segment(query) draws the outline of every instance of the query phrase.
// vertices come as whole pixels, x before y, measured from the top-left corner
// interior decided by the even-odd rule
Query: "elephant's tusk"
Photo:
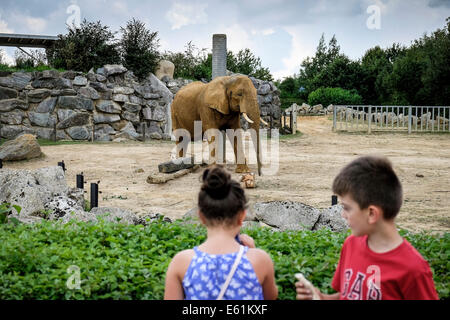
[[[243,115],[244,119],[250,123],[250,124],[254,123],[247,115],[246,113],[241,114]]]
[[[265,126],[266,126],[270,125],[262,119],[261,117],[260,120]]]

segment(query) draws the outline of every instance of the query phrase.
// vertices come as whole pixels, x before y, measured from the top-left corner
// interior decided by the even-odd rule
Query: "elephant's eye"
[[[242,95],[243,97],[243,93],[237,93],[236,95],[241,97]]]

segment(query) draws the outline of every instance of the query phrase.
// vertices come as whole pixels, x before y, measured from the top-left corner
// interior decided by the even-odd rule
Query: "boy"
[[[348,223],[352,233],[344,242],[336,272],[332,281],[332,287],[337,293],[330,295],[322,294],[318,289],[314,288],[322,300],[338,299],[353,300],[397,300],[404,299],[409,300],[438,299],[429,265],[411,244],[400,236],[395,225],[395,218],[399,211],[402,203],[402,187],[388,159],[382,157],[366,156],[355,160],[342,169],[334,181],[332,188],[334,193],[338,195],[343,206],[342,216]],[[296,282],[297,300],[312,299],[312,292],[304,287],[301,282]]]

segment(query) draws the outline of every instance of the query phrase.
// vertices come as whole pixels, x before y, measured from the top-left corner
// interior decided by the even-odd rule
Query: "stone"
[[[152,115],[151,108],[145,107],[147,108],[142,109],[143,119],[146,120],[150,120],[152,119]]]
[[[156,107],[152,113],[152,120],[159,121],[164,121],[166,118],[166,113],[163,107],[159,106],[157,107]]]
[[[73,110],[69,109],[58,109],[57,111],[58,119],[60,122],[63,121],[68,118],[77,113]]]
[[[335,232],[340,232],[347,231],[349,228],[348,224],[344,218],[342,218],[341,213],[343,209],[342,206],[338,204],[326,209],[322,209],[320,216],[317,222],[314,226],[312,230],[317,230],[325,228]]]
[[[68,71],[66,71],[61,73],[61,77],[64,78],[71,80],[73,80],[78,76],[80,76],[81,72],[78,72],[70,70]]]
[[[96,76],[96,80],[99,82],[106,82],[107,78],[105,76],[98,74]]]
[[[166,105],[172,102],[174,96],[163,82],[158,79],[153,73],[150,73],[146,80],[150,82],[151,87],[152,87],[154,92],[159,93],[162,99]]]
[[[127,123],[120,131],[125,133],[129,135],[133,140],[137,140],[139,136],[139,135],[136,131],[133,125],[129,122],[127,122]]]
[[[98,124],[100,125],[95,125],[95,134],[99,133],[99,135],[103,135],[116,134],[116,132],[110,125],[106,124]]]
[[[88,72],[88,75],[87,73],[86,77],[88,80],[89,81],[92,83],[92,82],[96,82],[98,81],[96,76],[97,76],[96,74],[92,72]]]
[[[7,161],[27,160],[43,156],[38,142],[37,141],[35,136],[30,134],[23,134],[15,139],[7,142],[0,146],[0,159]]]
[[[162,135],[160,133],[156,132],[151,132],[153,133],[149,133],[151,134],[149,135],[151,139],[157,140],[161,140],[162,139]]]
[[[5,77],[0,77],[0,86],[11,88],[18,90],[23,90],[31,80],[32,78],[31,73],[17,72],[11,74],[11,76]]]
[[[90,87],[84,87],[80,88],[79,91],[78,91],[80,95],[90,99],[96,100],[100,98],[100,96],[99,94],[94,88]]]
[[[130,95],[129,97],[130,103],[139,104],[139,105],[143,104],[143,103],[142,99],[134,95]]]
[[[124,128],[129,124],[129,122],[125,120],[121,120],[118,122],[110,123],[110,124],[116,131],[120,131]]]
[[[0,100],[0,112],[6,112],[16,109],[28,110],[29,106],[25,101],[17,99],[8,99],[6,100]]]
[[[126,102],[125,104],[124,102],[123,109],[124,109],[129,112],[134,113],[139,112],[141,110],[141,106],[139,104],[129,103],[131,102]]]
[[[122,113],[122,118],[130,121],[134,123],[139,123],[140,119],[139,120],[139,115],[135,113],[131,113],[131,112],[126,111]]]
[[[312,111],[311,112],[315,114],[316,113],[317,113],[322,110],[323,110],[323,105],[321,104],[317,104],[319,105],[316,105],[312,107]]]
[[[120,142],[128,140],[137,140],[137,137],[136,137],[132,135],[128,132],[120,132],[114,136],[114,142]]]
[[[51,90],[47,89],[37,89],[35,90],[31,90],[31,91],[27,93],[28,102],[31,103],[38,103],[45,99],[51,95]]]
[[[108,77],[114,75],[125,73],[127,70],[128,69],[121,65],[106,65],[101,68],[97,69],[97,74],[104,75],[102,76]]]
[[[52,140],[54,136],[54,129],[49,128],[45,128],[37,127],[35,130],[37,138]]]
[[[19,216],[25,217],[30,216],[40,216],[45,209],[44,205],[55,197],[62,195],[66,195],[69,191],[62,168],[57,166],[41,168],[36,170],[18,170],[4,169],[0,170],[0,202],[4,201],[13,204],[19,205],[22,209]]]
[[[73,85],[82,86],[83,86],[87,85],[88,81],[86,77],[80,76],[76,76],[73,80]]]
[[[289,230],[312,230],[319,218],[321,212],[317,209],[301,203],[289,201],[272,201],[274,202],[255,203],[253,210],[257,219],[265,223],[270,226],[278,228],[282,231]]]
[[[120,119],[121,119],[119,115],[112,115],[108,114],[94,113],[94,122],[95,124],[104,123],[110,123],[120,121]]]
[[[63,78],[52,78],[50,79],[38,79],[34,80],[31,84],[34,88],[38,88],[57,89],[72,88],[72,83],[69,79]]]
[[[0,113],[0,122],[2,123],[14,125],[19,125],[21,124],[24,117],[25,117],[25,113],[23,111],[19,110],[15,110],[13,111],[4,113]]]
[[[16,90],[0,86],[0,100],[7,99],[13,99],[18,97],[18,93]]]
[[[117,102],[129,102],[129,99],[127,95],[121,94],[113,94],[113,100]]]
[[[132,88],[126,87],[122,87],[118,86],[113,88],[113,93],[116,94],[122,94],[129,95],[134,93],[134,89]]]
[[[120,114],[122,113],[122,109],[120,105],[117,103],[113,101],[109,100],[101,100],[97,103],[96,108],[99,110],[106,113]]]
[[[179,158],[166,162],[159,164],[158,167],[159,172],[164,173],[172,173],[181,170],[191,168],[194,166],[194,159],[191,157],[186,157],[184,158]]]
[[[86,127],[82,126],[75,126],[77,127],[72,127],[66,130],[70,137],[74,140],[88,140],[90,137],[91,136],[89,131]]]
[[[51,96],[55,97],[62,96],[76,96],[77,94],[77,93],[74,89],[70,88],[65,88],[67,89],[57,89],[51,90]]]
[[[24,133],[29,134],[35,134],[35,130],[26,126],[22,125],[2,125],[0,129],[0,137],[2,137],[8,139],[13,139],[20,135]],[[24,121],[26,120],[25,118]]]
[[[88,125],[90,122],[90,114],[86,113],[75,113],[75,112],[57,124],[57,129],[64,129],[77,126],[81,126]]]
[[[91,111],[93,111],[94,107],[92,100],[80,97],[65,96],[61,96],[58,100],[58,105],[60,108],[77,109]]]
[[[158,64],[156,68],[155,75],[157,78],[161,80],[164,77],[168,77],[169,79],[173,79],[174,72],[175,68],[175,66],[171,61],[165,60],[161,60]]]
[[[53,127],[56,122],[56,118],[49,113],[45,113],[29,112],[28,117],[30,121],[33,125],[36,125],[42,127]]]
[[[44,204],[44,210],[51,212],[47,218],[49,220],[57,220],[61,218],[70,213],[75,212],[83,211],[83,206],[81,206],[74,200],[66,196],[60,196],[56,197],[49,201]]]
[[[38,106],[36,110],[36,112],[43,113],[52,113],[54,110],[56,105],[57,99],[56,97],[51,97],[42,101]]]
[[[269,93],[271,90],[271,88],[269,84],[267,83],[265,83],[261,85],[260,86],[257,90],[257,93],[261,95],[265,95]]]
[[[108,90],[107,86],[103,83],[97,82],[90,82],[89,86],[100,92],[104,92],[108,91]]]

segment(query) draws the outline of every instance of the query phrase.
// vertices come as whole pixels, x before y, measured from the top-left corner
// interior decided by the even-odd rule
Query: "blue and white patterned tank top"
[[[199,250],[198,247],[194,247],[195,254],[186,272],[182,283],[186,300],[216,300],[225,282],[239,252],[218,255],[208,254]],[[244,253],[229,285],[223,297],[223,300],[262,300],[264,299],[261,285],[249,260],[246,255],[249,247],[244,247]]]

